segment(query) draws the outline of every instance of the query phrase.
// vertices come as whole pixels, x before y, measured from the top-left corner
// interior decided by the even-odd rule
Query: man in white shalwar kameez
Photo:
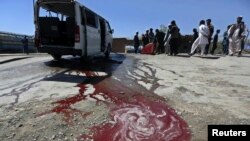
[[[231,26],[228,31],[229,39],[229,55],[232,56],[237,53],[238,53],[239,57],[241,55],[242,47],[242,42],[245,38],[245,33],[246,27],[242,21],[243,17],[239,16],[241,17],[237,17],[237,23],[232,25]]]
[[[208,43],[209,30],[207,26],[205,25],[205,21],[203,20],[200,21],[199,31],[199,35],[197,39],[196,39],[192,45],[192,46],[191,50],[190,55],[193,55],[195,51],[197,48],[198,47],[202,48],[201,49],[201,56],[205,55],[204,54],[205,48]]]

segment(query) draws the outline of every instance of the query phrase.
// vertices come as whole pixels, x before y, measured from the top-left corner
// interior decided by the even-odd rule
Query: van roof
[[[82,7],[83,7],[89,11],[90,11],[99,17],[106,21],[107,20],[95,12],[85,6],[77,1],[78,0],[37,0],[38,3],[44,3],[42,4],[51,3],[75,3]]]

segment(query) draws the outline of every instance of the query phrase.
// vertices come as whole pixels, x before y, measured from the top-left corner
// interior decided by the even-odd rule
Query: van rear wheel
[[[55,60],[57,61],[61,59],[62,56],[57,54],[51,54],[51,55],[54,59]]]

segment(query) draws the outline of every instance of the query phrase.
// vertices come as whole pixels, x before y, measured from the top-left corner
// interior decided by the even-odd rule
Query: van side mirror
[[[112,35],[114,33],[114,29],[112,29],[111,32]]]

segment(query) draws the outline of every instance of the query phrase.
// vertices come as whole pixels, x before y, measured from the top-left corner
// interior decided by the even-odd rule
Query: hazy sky
[[[235,22],[237,16],[242,15],[246,24],[250,27],[250,0],[78,0],[83,4],[97,13],[108,19],[112,27],[115,30],[114,37],[132,37],[137,30],[140,34],[150,27],[158,29],[161,24],[168,25],[171,20],[175,20],[180,28],[182,34],[192,34],[192,29],[198,26],[199,20],[204,19],[211,18],[216,30],[217,29],[225,30],[227,25]],[[0,0],[0,31],[5,31],[32,35],[34,34],[33,15],[33,5],[32,7],[33,0]]]

